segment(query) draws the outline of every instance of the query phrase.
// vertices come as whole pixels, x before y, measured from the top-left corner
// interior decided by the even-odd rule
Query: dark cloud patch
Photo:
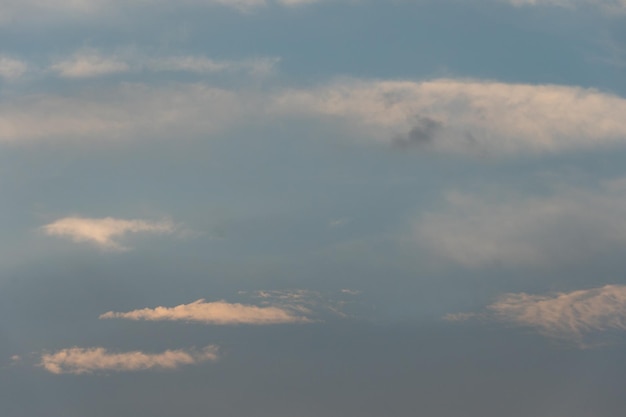
[[[400,135],[395,137],[392,142],[395,147],[405,148],[411,146],[421,146],[429,144],[433,141],[439,131],[443,128],[443,124],[439,121],[429,117],[423,116],[417,116],[413,126],[406,135]]]

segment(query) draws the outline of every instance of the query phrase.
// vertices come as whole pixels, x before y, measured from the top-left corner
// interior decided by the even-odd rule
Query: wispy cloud
[[[626,244],[626,221],[623,214],[626,210],[626,199],[623,192],[626,187],[624,181],[616,180],[604,183],[597,189],[556,187],[551,196],[538,197],[512,194],[510,190],[500,190],[482,195],[452,192],[446,196],[446,205],[439,210],[422,214],[414,226],[415,237],[421,245],[445,258],[467,267],[477,267],[496,264],[519,264],[541,265],[557,262],[580,260],[606,251],[618,244]]]
[[[443,318],[449,321],[466,321],[476,318],[500,321],[511,324],[534,328],[546,336],[572,340],[585,346],[591,336],[613,330],[622,331],[626,330],[626,285],[606,285],[602,287],[543,295],[520,293],[510,293],[502,295],[497,301],[487,306],[486,311],[479,313],[463,313],[449,314]]]
[[[574,9],[582,7],[594,7],[610,11],[617,12],[621,11],[622,12],[626,11],[626,0],[504,0],[515,6],[547,6]]]
[[[3,78],[7,80],[13,80],[19,78],[29,69],[26,63],[20,60],[11,57],[5,56],[0,56],[0,78]]]
[[[112,371],[116,372],[127,371],[137,371],[153,369],[160,369],[173,370],[185,365],[191,365],[209,361],[214,361],[218,359],[218,346],[210,345],[201,350],[169,350],[159,353],[147,353],[140,351],[135,351],[116,353],[101,347],[85,348],[74,347],[60,350],[54,353],[47,353],[42,355],[40,365],[49,372],[56,374],[82,374]]]
[[[165,307],[147,308],[125,312],[108,312],[101,315],[100,319],[111,319],[115,318],[135,320],[162,321],[183,321],[219,325],[235,325],[239,324],[262,325],[293,323],[307,323],[312,321],[301,314],[303,310],[274,306],[262,306],[248,305],[223,301],[207,302],[201,299],[189,304],[184,304],[173,307]]]
[[[3,0],[0,10],[0,23],[15,19],[23,22],[60,21],[67,19],[81,19],[115,16],[121,13],[143,12],[148,13],[159,13],[160,7],[168,4],[167,0],[52,0]],[[314,3],[323,0],[181,0],[177,3],[177,7],[187,7],[191,8],[217,6],[227,7],[247,13],[259,8],[274,5],[290,7]]]
[[[599,288],[547,295],[534,295],[523,293],[513,293],[502,296],[499,300],[488,307],[498,319],[522,325],[534,327],[548,334],[579,337],[588,332],[614,329],[626,330],[626,286],[620,285],[607,285]]]
[[[277,64],[280,60],[274,57],[260,57],[237,60],[226,60],[214,59],[200,55],[159,55],[153,56],[144,54],[132,48],[128,48],[112,53],[106,53],[94,48],[83,48],[68,57],[57,59],[50,67],[50,71],[64,78],[91,78],[115,74],[149,72],[188,72],[198,74],[237,73],[244,73],[254,76],[266,76],[273,73]]]
[[[69,78],[87,78],[126,72],[130,70],[129,64],[118,58],[105,56],[94,50],[85,50],[75,54],[71,57],[59,61],[52,65],[51,69],[57,73],[62,77]]]
[[[133,220],[117,219],[110,217],[100,218],[66,217],[44,226],[43,227],[44,232],[49,235],[68,238],[76,242],[86,242],[107,250],[125,250],[129,249],[116,240],[126,234],[135,233],[143,233],[170,234],[176,231],[175,225],[169,221],[153,222],[135,219]]]

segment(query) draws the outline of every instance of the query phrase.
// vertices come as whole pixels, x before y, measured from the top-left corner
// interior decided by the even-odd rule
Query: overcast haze
[[[626,276],[626,2],[622,0],[187,0],[175,2],[164,0],[0,0],[0,415],[68,417],[405,417],[616,417],[626,406]]]

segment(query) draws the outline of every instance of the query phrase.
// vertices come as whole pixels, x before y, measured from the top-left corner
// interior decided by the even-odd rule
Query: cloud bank
[[[471,80],[437,79],[423,82],[407,81],[343,80],[307,89],[235,90],[213,87],[204,83],[176,83],[157,86],[124,83],[101,90],[90,90],[71,95],[43,94],[25,96],[0,103],[0,143],[67,138],[103,141],[152,137],[174,137],[211,134],[242,125],[269,124],[277,120],[304,119],[336,126],[343,137],[352,137],[353,142],[362,141],[409,147],[417,145],[441,152],[501,155],[571,151],[626,143],[626,99],[596,90],[569,86],[516,84]],[[211,64],[183,60],[172,65],[193,67]],[[117,61],[103,63],[102,71],[116,69]],[[88,72],[88,66],[69,70],[74,75]]]
[[[44,226],[43,227],[44,232],[51,236],[63,237],[68,238],[75,242],[84,242],[92,244],[102,249],[109,250],[126,250],[129,249],[120,243],[115,239],[131,233],[171,234],[175,232],[175,227],[170,221],[152,222],[144,220],[134,220],[116,219],[111,217],[101,218],[66,217]]]
[[[258,306],[235,303],[229,303],[225,301],[207,302],[203,299],[188,304],[184,304],[173,307],[165,307],[147,308],[125,312],[108,312],[101,315],[100,319],[110,319],[117,318],[135,320],[162,321],[184,321],[218,325],[235,325],[239,324],[260,325],[295,323],[307,323],[312,321],[292,309],[274,306]]]
[[[76,347],[65,349],[52,353],[42,355],[40,365],[49,372],[56,374],[83,374],[101,371],[112,371],[116,372],[127,371],[137,371],[153,369],[176,369],[184,365],[191,365],[209,361],[214,361],[218,359],[218,347],[211,345],[199,351],[175,350],[167,350],[161,353],[154,354],[137,351],[118,353],[112,353],[101,347],[89,348],[82,348]]]
[[[551,196],[540,197],[512,194],[509,189],[483,195],[452,192],[447,194],[444,207],[439,210],[422,214],[413,226],[414,235],[420,245],[446,259],[466,267],[478,267],[496,264],[521,265],[543,265],[556,262],[580,261],[613,249],[618,245],[626,244],[626,196],[626,180],[616,180],[604,183],[597,189],[575,188],[556,188]]]

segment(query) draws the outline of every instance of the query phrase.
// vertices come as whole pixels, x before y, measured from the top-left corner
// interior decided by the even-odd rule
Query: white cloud
[[[626,193],[626,184],[623,180],[603,183],[598,190],[579,188],[557,188],[551,196],[539,197],[520,196],[503,189],[485,196],[456,193],[448,193],[445,206],[439,210],[422,214],[414,226],[415,237],[421,245],[445,258],[468,267],[475,267],[499,263],[541,265],[555,262],[579,260],[607,251],[619,244],[626,244]]]
[[[163,321],[178,321],[199,322],[207,324],[224,325],[234,325],[239,324],[262,325],[293,323],[307,323],[311,320],[301,315],[301,311],[295,311],[289,308],[273,306],[258,306],[235,303],[229,303],[225,301],[207,302],[201,299],[189,304],[184,304],[173,307],[165,307],[147,308],[126,312],[108,312],[101,315],[100,319],[107,319],[118,318],[134,320]]]
[[[569,337],[579,339],[588,333],[610,330],[626,330],[626,285],[607,285],[602,287],[550,295],[534,295],[523,293],[517,293],[505,294],[496,302],[488,306],[496,319],[521,325],[533,327],[550,336],[563,337]]]
[[[26,72],[28,68],[27,64],[22,61],[10,57],[4,56],[0,56],[0,77],[8,80],[12,80],[16,79],[20,77]]]
[[[94,50],[83,50],[75,54],[71,57],[60,61],[52,65],[51,69],[56,72],[62,77],[67,78],[87,78],[126,72],[130,70],[130,66],[122,60],[112,57],[105,56]]]
[[[275,98],[274,110],[286,114],[315,114],[339,120],[359,129],[360,135],[399,144],[422,144],[441,151],[456,152],[484,152],[504,154],[518,152],[546,152],[595,147],[604,144],[626,141],[626,99],[592,89],[552,85],[509,84],[488,81],[437,79],[425,82],[348,80],[309,90],[292,90],[284,92]]]
[[[65,217],[42,227],[44,232],[51,236],[65,237],[77,242],[86,242],[108,250],[124,250],[128,249],[119,243],[116,239],[130,233],[148,233],[169,234],[174,233],[176,229],[174,225],[169,221],[153,222],[142,220],[133,220],[117,219],[109,217],[102,218]]]
[[[626,99],[591,89],[550,85],[506,84],[498,82],[440,79],[425,82],[354,80],[333,83],[309,89],[229,90],[200,83],[157,86],[124,83],[104,89],[88,90],[77,95],[31,95],[0,103],[0,142],[70,138],[100,140],[209,134],[238,126],[274,122],[281,119],[307,119],[335,125],[344,137],[401,146],[421,146],[442,152],[499,154],[560,152],[626,143]],[[165,67],[208,68],[231,64],[208,61],[183,61],[165,61]]]
[[[102,347],[88,348],[75,347],[61,350],[54,353],[42,354],[40,365],[49,372],[56,374],[81,374],[106,371],[136,371],[152,369],[176,369],[184,365],[190,365],[208,361],[214,361],[218,359],[218,350],[216,346],[210,345],[199,351],[191,350],[167,350],[161,353],[154,354],[137,351],[118,353],[113,353]]]

